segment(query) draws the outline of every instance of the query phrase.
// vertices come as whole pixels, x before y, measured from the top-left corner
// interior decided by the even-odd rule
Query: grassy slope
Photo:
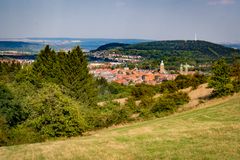
[[[126,126],[106,129],[97,132],[90,136],[73,138],[64,141],[52,141],[43,143],[5,147],[0,148],[0,159],[84,159],[166,159],[240,159],[240,96],[236,96],[223,103],[205,108],[198,109],[182,113],[179,113],[168,117],[132,124]]]

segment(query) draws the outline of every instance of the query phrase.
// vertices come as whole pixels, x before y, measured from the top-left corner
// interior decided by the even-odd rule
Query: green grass
[[[237,97],[232,98],[222,104],[180,113],[163,118],[149,121],[141,122],[120,127],[114,127],[98,131],[89,136],[81,137],[77,137],[60,141],[51,141],[43,143],[4,147],[0,148],[0,160],[23,159],[80,159],[121,159],[125,160],[130,159],[138,159],[142,160],[151,159],[229,159],[240,159],[240,96]]]

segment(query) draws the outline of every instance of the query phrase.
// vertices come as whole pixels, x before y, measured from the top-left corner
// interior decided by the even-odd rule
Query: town
[[[167,80],[173,80],[180,74],[185,74],[185,75],[189,74],[193,74],[196,72],[192,71],[188,71],[189,66],[188,64],[184,65],[181,64],[178,74],[171,74],[167,72],[164,66],[164,62],[162,60],[161,62],[158,70],[145,70],[139,69],[136,67],[133,69],[129,69],[128,67],[120,68],[113,69],[115,65],[118,65],[119,63],[112,62],[106,63],[91,63],[88,65],[91,74],[98,78],[103,78],[107,80],[109,82],[114,82],[119,83],[125,85],[130,85],[139,84],[143,83],[151,85],[155,85]]]

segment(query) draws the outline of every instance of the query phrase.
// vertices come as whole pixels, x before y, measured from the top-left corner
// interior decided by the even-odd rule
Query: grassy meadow
[[[21,159],[42,160],[47,159],[51,160],[56,159],[84,159],[88,160],[93,159],[102,159],[111,160],[120,159],[125,160],[138,159],[142,160],[149,159],[236,159],[240,159],[240,95],[231,97],[219,104],[210,103],[208,106],[204,106],[197,109],[176,114],[163,118],[130,124],[122,126],[113,127],[89,133],[90,135],[82,137],[77,137],[65,140],[51,141],[43,143],[30,144],[4,147],[0,147],[0,160],[16,160]]]

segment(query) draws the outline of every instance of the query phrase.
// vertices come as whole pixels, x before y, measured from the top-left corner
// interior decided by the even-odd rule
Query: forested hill
[[[143,56],[147,60],[151,60],[153,63],[150,65],[155,65],[157,66],[160,60],[164,60],[169,66],[178,66],[182,63],[188,63],[193,65],[202,64],[207,64],[212,62],[220,58],[226,58],[228,62],[232,61],[233,54],[238,54],[240,57],[240,50],[209,42],[205,41],[196,41],[190,40],[186,41],[182,40],[175,40],[171,41],[156,41],[139,43],[135,44],[125,45],[119,46],[121,45],[113,45],[109,44],[99,48],[104,48],[109,50],[114,50],[114,52],[127,55],[138,55]]]
[[[111,49],[121,47],[125,47],[129,45],[130,44],[118,43],[110,43],[103,45],[99,47],[95,50],[93,51],[99,51]]]
[[[231,48],[205,41],[187,41],[180,40],[176,41],[158,41],[141,43],[130,45],[125,47],[125,49],[147,50],[155,50],[174,51],[197,51],[212,57],[227,56],[234,52],[239,52],[239,50],[234,50],[236,49]]]

